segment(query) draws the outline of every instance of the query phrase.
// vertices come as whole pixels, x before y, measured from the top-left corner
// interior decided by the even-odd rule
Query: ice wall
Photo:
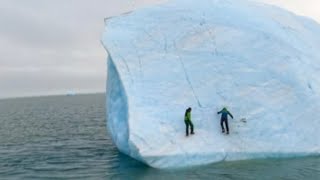
[[[111,136],[117,147],[124,153],[129,154],[130,152],[128,140],[129,135],[128,122],[128,109],[126,92],[125,91],[118,72],[110,55],[108,57],[108,71],[107,88],[108,86],[107,95],[107,103],[106,105],[107,119],[111,119],[107,125],[109,132],[111,132]]]
[[[320,48],[320,25],[309,19],[298,16],[276,7],[242,0],[233,1],[229,0],[175,0],[165,4],[143,9],[124,15],[106,20],[106,27],[102,42],[109,53],[107,89],[107,117],[108,127],[114,141],[119,150],[151,166],[159,168],[174,168],[205,164],[227,160],[235,160],[257,158],[303,156],[308,155],[319,155],[320,151],[319,129],[320,91],[320,56],[317,52]],[[231,132],[228,136],[221,133],[218,115],[215,113],[226,105],[236,118],[229,121]],[[192,117],[196,134],[185,138],[184,111],[189,106],[193,108]]]

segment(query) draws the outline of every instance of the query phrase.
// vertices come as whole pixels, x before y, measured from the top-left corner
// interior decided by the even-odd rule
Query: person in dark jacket
[[[233,120],[233,115],[227,110],[228,109],[224,107],[221,111],[217,112],[217,114],[221,114],[221,118],[220,123],[222,129],[222,133],[226,132],[225,131],[225,127],[224,129],[223,123],[225,123],[226,128],[227,132],[225,133],[229,134],[228,119],[228,114]]]
[[[186,136],[190,135],[189,134],[189,125],[191,129],[191,134],[194,134],[194,128],[193,124],[191,120],[191,110],[192,110],[190,107],[186,109],[185,115],[184,119],[186,127]]]

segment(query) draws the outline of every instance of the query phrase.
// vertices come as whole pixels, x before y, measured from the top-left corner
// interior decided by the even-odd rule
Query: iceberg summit
[[[105,31],[103,35],[102,42],[108,53],[107,97],[106,101],[107,119],[107,127],[117,148],[124,153],[155,168],[180,168],[217,162],[258,158],[272,158],[306,156],[320,154],[320,25],[310,19],[299,16],[277,7],[243,0],[174,0],[163,4],[149,7],[105,20]],[[234,119],[229,119],[230,135],[221,133],[220,116],[216,113],[225,106],[233,113]],[[185,134],[184,112],[188,107],[192,107],[191,117],[196,133],[186,138]]]

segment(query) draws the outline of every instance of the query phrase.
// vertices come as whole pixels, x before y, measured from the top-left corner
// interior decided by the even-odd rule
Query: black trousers
[[[185,121],[186,127],[186,134],[188,137],[189,133],[189,125],[191,129],[191,134],[195,133],[194,132],[194,127],[192,122],[190,121]]]
[[[223,131],[224,131],[225,127],[224,129],[223,123],[225,123],[226,128],[227,132],[229,132],[228,121],[228,119],[221,119],[220,124]]]

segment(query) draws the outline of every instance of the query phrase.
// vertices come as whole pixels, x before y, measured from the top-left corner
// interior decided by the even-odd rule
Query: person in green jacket
[[[233,120],[233,115],[228,111],[226,107],[225,107],[220,111],[216,113],[218,114],[222,114],[221,117],[220,124],[222,129],[222,133],[226,132],[225,131],[223,124],[224,123],[225,123],[226,129],[227,130],[226,134],[229,134],[228,119],[228,114]]]
[[[190,107],[186,109],[185,116],[184,120],[186,125],[186,136],[190,135],[189,134],[189,125],[191,129],[191,134],[194,134],[194,128],[193,124],[191,120],[191,110],[192,110]]]

